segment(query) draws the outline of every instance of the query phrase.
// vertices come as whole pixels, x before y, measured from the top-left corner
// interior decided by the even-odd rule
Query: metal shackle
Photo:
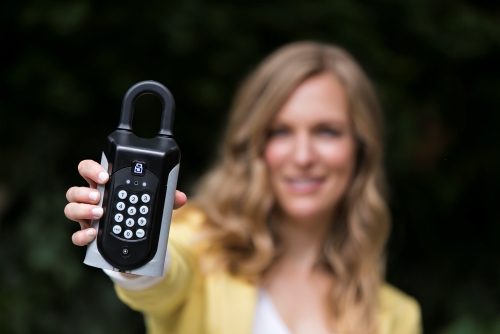
[[[159,130],[158,135],[173,136],[173,125],[175,113],[175,101],[170,91],[163,85],[155,81],[148,80],[140,82],[132,86],[126,93],[123,100],[119,124],[117,129],[127,130],[132,131],[132,122],[135,102],[142,94],[154,94],[162,101],[162,113],[160,130]]]

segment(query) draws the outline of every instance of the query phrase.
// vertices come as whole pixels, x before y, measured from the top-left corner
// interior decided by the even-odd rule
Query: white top
[[[280,316],[275,307],[271,299],[266,290],[261,288],[259,290],[257,303],[253,321],[253,327],[252,334],[291,334],[291,331],[287,327]]]
[[[260,287],[259,292],[258,299],[253,322],[253,329],[252,334],[293,334],[290,330],[286,325],[276,309],[273,302],[271,298],[265,289],[261,288]],[[337,334],[336,332],[332,332],[332,334]]]

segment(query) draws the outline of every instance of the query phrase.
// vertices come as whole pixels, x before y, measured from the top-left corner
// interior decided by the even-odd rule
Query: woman
[[[164,278],[132,277],[108,272],[115,282],[118,295],[126,304],[144,313],[148,330],[154,333],[421,333],[419,306],[414,300],[383,282],[383,253],[389,230],[389,213],[383,197],[381,114],[372,86],[360,67],[346,52],[338,47],[303,41],[283,47],[267,58],[247,80],[237,94],[218,161],[215,166],[201,181],[193,205],[187,205],[173,216]],[[106,183],[108,176],[95,161],[83,161],[79,167],[80,174],[90,183],[90,188],[71,188],[67,194],[69,203],[65,210],[67,218],[81,222],[82,230],[73,234],[73,243],[83,246],[95,237],[95,231],[89,227],[88,220],[102,216],[102,209],[98,208],[99,194],[94,190],[96,183]],[[184,194],[177,192],[176,208],[187,202]]]

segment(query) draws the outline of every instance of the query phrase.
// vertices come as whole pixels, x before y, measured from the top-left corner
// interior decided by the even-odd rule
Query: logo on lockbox
[[[143,167],[142,163],[137,163],[134,168],[134,172],[137,174],[142,174],[143,172]]]
[[[133,175],[142,176],[145,174],[146,165],[144,162],[140,161],[134,161],[132,165],[132,173]]]

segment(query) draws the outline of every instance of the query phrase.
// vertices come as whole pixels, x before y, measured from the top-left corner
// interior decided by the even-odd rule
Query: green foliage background
[[[54,0],[6,1],[0,4],[1,61],[0,66],[0,286],[0,333],[143,333],[142,316],[130,310],[116,299],[110,280],[98,270],[82,264],[85,250],[71,245],[70,236],[78,227],[63,216],[66,189],[73,185],[84,185],[75,166],[84,158],[99,159],[105,137],[115,129],[124,92],[134,83],[148,78],[164,83],[176,96],[177,108],[175,133],[183,154],[179,188],[186,192],[212,160],[231,98],[240,82],[264,56],[285,43],[298,40],[317,40],[342,45],[358,59],[375,83],[387,116],[386,164],[391,188],[390,202],[395,224],[389,245],[387,280],[419,299],[426,333],[500,333],[500,230],[498,206],[500,134],[500,6],[491,1],[414,0],[258,1],[217,1],[185,0],[137,2],[129,1]],[[159,101],[141,97],[134,122],[139,135],[155,134],[159,115]]]

